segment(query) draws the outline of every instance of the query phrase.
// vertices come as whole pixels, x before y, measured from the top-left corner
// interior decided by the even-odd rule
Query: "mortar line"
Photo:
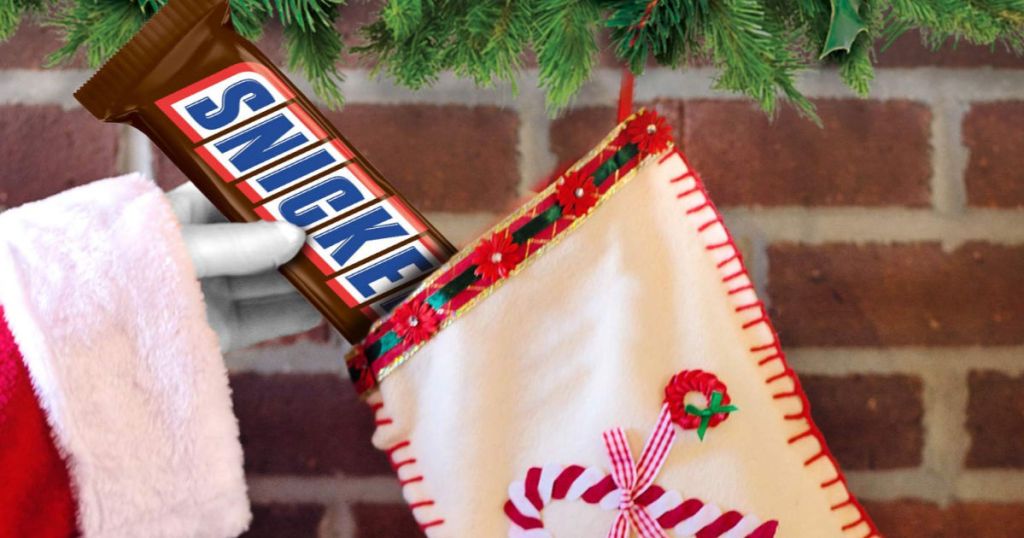
[[[977,469],[964,471],[958,478],[955,491],[957,499],[971,501],[1003,502],[1024,501],[1024,470],[1018,469]]]
[[[850,207],[828,208],[779,207],[769,208],[747,208],[734,206],[723,209],[726,222],[730,228],[745,234],[753,234],[769,242],[791,242],[807,244],[823,244],[837,242],[872,243],[917,242],[938,242],[948,251],[966,242],[975,240],[1008,245],[1024,244],[1024,211],[1013,209],[966,209],[957,214],[945,214],[929,209]]]
[[[153,181],[160,179],[155,177],[155,165],[153,149],[148,137],[138,130],[128,125],[122,125],[123,133],[119,147],[119,152],[123,152],[125,159],[122,163],[121,171],[125,173],[136,172]]]
[[[770,261],[768,255],[768,248],[770,243],[759,226],[756,218],[731,217],[728,209],[722,209],[724,220],[731,234],[735,237],[744,257],[745,264],[758,296],[767,306],[771,307],[771,298],[768,292],[770,268]]]
[[[923,385],[922,396],[922,425],[924,432],[921,467],[926,475],[933,475],[938,479],[928,481],[918,488],[919,495],[926,494],[936,496],[941,504],[948,504],[955,496],[955,488],[970,445],[970,437],[965,428],[969,394],[965,372],[948,368],[930,368],[917,371]]]
[[[861,347],[837,347],[833,348],[784,346],[789,362],[799,374],[843,376],[853,374],[916,374],[933,370],[953,371],[957,376],[965,376],[970,370],[995,370],[1011,375],[1024,375],[1024,346],[958,346],[944,347],[908,346],[881,348]]]
[[[962,121],[970,105],[955,97],[944,95],[932,105],[931,137],[933,174],[931,180],[932,204],[937,212],[948,215],[962,214],[967,208],[967,199],[965,179],[969,152],[962,142]]]
[[[899,99],[935,103],[945,96],[970,95],[973,103],[1023,98],[1020,88],[1024,86],[1024,70],[980,68],[927,68],[882,68],[877,70],[870,99],[876,101]],[[505,83],[489,88],[479,88],[471,81],[457,78],[452,73],[443,73],[432,86],[415,91],[397,86],[393,81],[371,77],[368,68],[346,69],[346,80],[340,85],[349,103],[357,104],[449,104],[471,106],[484,105],[514,107],[516,99],[513,85]],[[78,108],[71,94],[93,73],[87,69],[48,70],[0,69],[0,104],[56,104],[69,108]],[[682,72],[656,67],[637,80],[636,100],[643,101],[659,98],[709,98],[744,101],[745,96],[714,89],[715,68],[692,68]],[[617,95],[619,71],[613,68],[598,68],[572,104],[580,106],[595,105],[614,106]],[[856,99],[855,95],[843,85],[834,70],[805,71],[797,85],[808,97]],[[523,71],[517,82],[522,91],[540,91],[537,86],[537,69]],[[311,95],[310,86],[303,77],[290,73],[290,77],[300,89]]]
[[[546,110],[543,93],[532,86],[523,90],[519,98],[518,158],[520,173],[520,180],[517,190],[518,196],[525,196],[532,192],[535,183],[551,173],[558,164],[550,143],[550,131],[551,119]]]
[[[878,470],[867,471],[857,470],[844,472],[851,489],[861,500],[884,501],[893,501],[908,498],[930,502],[945,506],[958,502],[979,502],[1012,503],[1024,502],[1024,470],[1006,469],[966,470],[958,475],[950,496],[938,495],[929,489],[936,477],[928,475],[926,470],[922,468],[908,469]]]
[[[852,374],[914,374],[936,368],[947,369],[965,374],[973,369],[995,370],[1012,375],[1024,375],[1024,346],[949,346],[945,347],[907,346],[884,348],[854,347],[838,347],[834,348],[785,346],[790,364],[801,374],[844,376]],[[325,374],[345,376],[340,362],[346,351],[348,343],[322,343],[303,341],[285,346],[267,346],[230,352],[224,357],[230,373],[287,374]]]
[[[769,288],[770,266],[771,262],[768,253],[768,242],[761,237],[751,236],[747,240],[750,244],[752,261],[745,264],[748,270],[750,278],[755,288],[755,291],[766,307],[770,308],[772,304],[772,298],[768,292]]]
[[[946,493],[950,488],[944,484],[943,479],[932,474],[922,467],[908,469],[874,470],[867,471],[863,470],[844,471],[851,491],[862,500],[889,501],[910,498],[941,504],[946,502],[947,497]]]
[[[319,531],[320,538],[356,538],[357,530],[355,523],[355,516],[350,503],[344,502],[338,502],[327,506],[325,512]]]

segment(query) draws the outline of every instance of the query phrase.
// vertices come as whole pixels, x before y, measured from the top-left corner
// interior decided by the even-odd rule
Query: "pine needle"
[[[373,63],[375,74],[386,74],[411,89],[433,84],[443,72],[450,71],[486,87],[502,81],[516,87],[527,51],[535,52],[540,87],[547,92],[548,107],[554,112],[567,105],[591,75],[599,54],[598,35],[602,28],[610,29],[612,51],[637,74],[652,62],[677,69],[694,60],[711,61],[718,70],[715,87],[747,96],[773,115],[783,99],[814,119],[813,105],[795,86],[800,70],[815,67],[829,31],[832,0],[386,0],[377,19],[361,28],[364,44],[347,50]],[[838,75],[856,94],[867,96],[874,76],[875,45],[882,50],[907,31],[916,30],[930,47],[967,43],[1024,54],[1024,0],[859,0],[857,12],[866,27],[849,48],[830,53],[823,61],[838,66]],[[230,0],[233,24],[240,34],[254,40],[271,19],[278,19],[284,27],[288,66],[308,78],[317,95],[334,107],[343,103],[337,62],[346,49],[336,24],[341,0]],[[65,43],[46,60],[50,66],[83,52],[90,65],[98,65],[119,49],[167,0],[0,0],[0,41],[11,36],[25,18],[35,18],[62,31]]]

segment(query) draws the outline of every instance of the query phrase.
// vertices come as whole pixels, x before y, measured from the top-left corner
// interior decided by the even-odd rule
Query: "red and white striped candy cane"
[[[598,469],[572,465],[567,466],[550,465],[529,469],[524,480],[513,482],[509,489],[509,498],[504,509],[511,523],[509,538],[553,538],[545,528],[541,516],[544,507],[554,500],[580,500],[600,507],[605,510],[618,510],[622,493],[615,485],[612,476]],[[652,485],[637,498],[636,502],[644,507],[663,529],[670,530],[678,537],[713,538],[773,538],[778,526],[777,521],[762,522],[755,516],[732,511],[724,512],[715,505],[694,498],[684,499],[678,492],[664,489],[657,485]]]

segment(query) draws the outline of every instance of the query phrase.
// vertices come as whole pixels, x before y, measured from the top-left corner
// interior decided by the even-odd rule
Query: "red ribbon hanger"
[[[634,75],[628,67],[624,67],[622,71],[619,97],[617,119],[616,123],[620,123],[626,120],[632,113],[633,109]]]

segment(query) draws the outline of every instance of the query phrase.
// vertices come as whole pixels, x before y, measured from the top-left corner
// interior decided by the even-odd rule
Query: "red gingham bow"
[[[612,478],[622,493],[617,516],[607,536],[609,538],[629,538],[634,527],[641,538],[667,538],[667,535],[658,523],[643,506],[635,502],[653,483],[665,462],[676,436],[671,420],[671,414],[666,403],[662,408],[656,425],[645,445],[638,464],[634,460],[624,432],[621,428],[615,428],[604,432],[603,438],[612,466]]]

